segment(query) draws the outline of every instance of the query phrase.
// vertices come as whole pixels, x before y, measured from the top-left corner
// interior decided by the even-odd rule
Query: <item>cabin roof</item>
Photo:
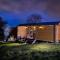
[[[39,25],[58,25],[60,23],[58,22],[42,22],[40,23],[32,23],[20,24],[17,26],[29,26],[34,25],[32,26]]]

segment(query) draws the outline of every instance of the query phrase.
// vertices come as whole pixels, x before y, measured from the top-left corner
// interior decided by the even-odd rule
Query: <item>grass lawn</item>
[[[0,44],[0,60],[60,60],[60,44],[51,44],[45,43],[35,44],[31,44],[17,43],[2,43],[4,44]]]

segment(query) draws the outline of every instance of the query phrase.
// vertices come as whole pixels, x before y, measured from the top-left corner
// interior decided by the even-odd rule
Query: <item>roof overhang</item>
[[[32,26],[39,25],[37,26],[44,25],[58,25],[60,23],[58,22],[43,22],[39,23],[31,23],[21,24],[17,26],[29,26],[34,25]]]

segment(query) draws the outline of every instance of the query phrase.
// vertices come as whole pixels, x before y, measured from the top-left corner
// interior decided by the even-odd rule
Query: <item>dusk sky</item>
[[[26,21],[30,15],[31,16],[33,14],[40,14],[40,15],[42,18],[42,22],[47,22],[60,21],[60,0],[0,0],[0,15],[3,19],[3,20],[7,21],[10,26],[14,26],[24,23],[26,23]]]

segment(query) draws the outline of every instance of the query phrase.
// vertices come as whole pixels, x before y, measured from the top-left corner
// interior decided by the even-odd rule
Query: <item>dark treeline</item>
[[[3,28],[6,23],[7,22],[3,21],[2,17],[0,17],[0,40],[3,40],[4,36],[3,32]]]

